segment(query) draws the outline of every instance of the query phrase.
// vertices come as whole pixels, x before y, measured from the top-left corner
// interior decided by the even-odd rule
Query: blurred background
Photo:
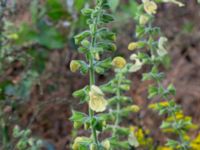
[[[0,116],[6,120],[6,134],[10,134],[11,130],[16,123],[23,128],[31,128],[33,136],[44,139],[52,149],[61,150],[68,150],[71,142],[76,134],[83,135],[84,131],[75,131],[72,124],[69,120],[72,108],[84,111],[87,111],[87,106],[83,105],[79,105],[79,100],[72,98],[72,92],[88,84],[88,78],[78,73],[71,73],[69,70],[69,64],[72,59],[79,59],[84,57],[78,53],[72,37],[87,27],[84,17],[80,14],[81,8],[95,5],[93,0],[86,0],[2,0],[0,8],[0,27],[1,33],[0,56]],[[162,84],[173,83],[177,89],[176,102],[182,105],[185,114],[191,116],[195,124],[200,125],[200,57],[200,4],[195,0],[185,0],[186,7],[181,7],[171,4],[160,4],[158,11],[157,18],[154,25],[160,27],[163,33],[169,40],[168,50],[169,54],[165,64],[161,69],[166,72],[166,78]],[[147,92],[148,82],[141,82],[141,73],[150,69],[145,67],[141,71],[130,75],[132,82],[131,90],[127,94],[131,96],[136,104],[138,104],[143,109],[139,113],[129,117],[125,125],[142,125],[145,129],[149,129],[153,138],[162,143],[166,137],[159,130],[159,126],[162,118],[152,111],[148,109],[148,104],[153,101],[147,99]],[[127,50],[127,46],[130,42],[135,40],[134,35],[135,24],[134,20],[137,3],[133,0],[110,0],[111,9],[116,19],[116,20],[108,26],[117,34],[117,50],[114,55],[122,55],[128,59],[131,52]],[[107,81],[113,76],[108,74],[96,76],[99,85]],[[198,133],[198,129],[189,133],[194,138]]]

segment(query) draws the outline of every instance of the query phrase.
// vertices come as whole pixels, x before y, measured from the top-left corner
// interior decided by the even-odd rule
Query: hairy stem
[[[90,84],[90,88],[91,90],[91,86],[95,84],[95,78],[94,63],[94,54],[91,52],[90,51],[89,62],[90,67],[89,72]],[[91,125],[92,135],[93,139],[97,146],[97,150],[99,149],[99,143],[97,135],[96,130],[93,124],[94,111],[93,110],[89,108],[90,123]],[[98,18],[95,18],[93,22],[94,26],[94,31],[95,29],[94,33],[92,33],[91,41],[90,50],[95,47],[96,37],[97,24]]]
[[[120,96],[120,91],[119,87],[121,83],[121,82],[118,78],[117,86],[118,88],[116,94],[118,102],[117,101],[116,112],[116,118],[114,128],[115,126],[113,134],[113,137],[117,136],[116,135],[116,131],[118,130],[116,130],[119,125],[119,118],[120,120],[119,116],[120,106],[120,100],[119,102]]]

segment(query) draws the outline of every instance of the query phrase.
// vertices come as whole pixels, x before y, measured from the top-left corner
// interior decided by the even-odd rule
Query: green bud
[[[90,128],[90,122],[89,124],[88,122],[84,124],[84,129],[87,130]]]
[[[97,150],[97,148],[96,144],[92,143],[91,145],[90,143],[90,150]]]
[[[85,31],[79,34],[74,37],[75,41],[75,44],[80,44],[81,41],[86,38],[90,35],[90,31]]]
[[[85,8],[81,10],[82,14],[85,16],[90,16],[94,10],[89,8]]]
[[[75,129],[79,129],[82,125],[82,123],[80,122],[74,122],[73,126]]]
[[[81,43],[81,45],[85,47],[89,47],[90,46],[90,42],[87,40],[83,40]]]

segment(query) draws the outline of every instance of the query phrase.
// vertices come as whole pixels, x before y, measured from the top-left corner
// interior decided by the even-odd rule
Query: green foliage
[[[42,143],[42,141],[38,139],[34,138],[29,135],[31,135],[31,131],[29,129],[23,130],[22,130],[17,126],[15,126],[13,130],[13,137],[17,139],[17,143],[15,147],[19,150],[36,150],[41,149]]]

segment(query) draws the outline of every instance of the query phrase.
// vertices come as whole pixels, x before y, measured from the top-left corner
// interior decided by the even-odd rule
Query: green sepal
[[[72,95],[74,96],[72,97],[79,98],[82,103],[88,101],[89,97],[88,95],[89,91],[89,86],[85,86],[85,87],[74,92],[73,93]]]

